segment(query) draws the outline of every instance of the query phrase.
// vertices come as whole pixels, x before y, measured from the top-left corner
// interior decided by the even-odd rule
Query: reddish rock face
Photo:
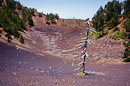
[[[0,31],[4,30],[4,28],[0,28]]]

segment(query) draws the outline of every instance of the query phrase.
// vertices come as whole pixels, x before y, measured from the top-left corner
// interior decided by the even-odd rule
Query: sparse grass
[[[63,26],[67,26],[67,23],[66,22],[62,22],[61,25]]]
[[[107,37],[107,35],[104,35],[105,40]]]
[[[20,37],[19,42],[23,44],[24,43],[24,39],[22,35],[20,35],[19,39]]]
[[[121,31],[120,33],[120,37],[123,39],[125,39],[127,36],[125,31]]]
[[[121,39],[119,38],[121,37],[117,34],[114,34],[112,37],[112,39],[117,40]]]
[[[75,75],[80,76],[85,76],[85,72],[84,74],[83,71],[80,72]]]
[[[95,37],[95,38],[97,41],[99,37],[100,37],[98,32]]]
[[[124,39],[126,39],[127,35],[126,37],[126,32],[125,31],[121,31],[120,33],[119,29],[114,35],[110,35],[110,39],[111,38],[115,40]]]
[[[93,39],[95,34],[96,33],[91,32],[93,33],[89,33],[88,38]]]

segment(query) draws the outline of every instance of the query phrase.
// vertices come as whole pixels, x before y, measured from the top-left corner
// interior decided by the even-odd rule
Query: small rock
[[[39,69],[36,69],[36,71],[39,71]]]
[[[42,74],[44,71],[41,71]]]
[[[22,62],[25,64],[26,64],[26,62]]]
[[[50,71],[52,68],[53,67],[49,67]]]
[[[73,61],[72,66],[74,66],[74,62]]]
[[[63,71],[58,71],[61,72]]]
[[[13,72],[13,75],[17,75],[17,73],[15,72]]]
[[[21,64],[21,62],[18,63]]]
[[[31,67],[30,69],[33,70],[35,68]]]
[[[65,64],[68,62],[64,61]]]
[[[65,81],[65,79],[62,80]]]
[[[16,66],[11,66],[14,68],[19,68],[19,67],[15,65]]]
[[[19,48],[20,47],[17,47],[17,51]]]

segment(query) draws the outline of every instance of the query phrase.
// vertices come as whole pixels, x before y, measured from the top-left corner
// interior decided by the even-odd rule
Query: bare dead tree
[[[87,24],[86,33],[86,37],[82,38],[82,41],[79,42],[81,43],[75,46],[79,47],[74,50],[83,49],[83,54],[82,58],[83,58],[82,62],[81,62],[77,65],[81,65],[82,63],[82,67],[76,69],[73,71],[81,70],[85,75],[85,64],[86,60],[85,62],[86,58],[86,57],[90,56],[87,54],[87,44],[94,44],[94,42],[90,40],[89,40],[88,36],[89,32],[95,32],[96,34],[96,31],[92,29],[90,29],[89,24],[89,22],[84,22]]]

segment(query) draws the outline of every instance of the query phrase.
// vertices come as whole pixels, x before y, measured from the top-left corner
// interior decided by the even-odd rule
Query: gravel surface
[[[130,86],[130,64],[120,64],[116,65],[112,64],[106,65],[108,64],[86,64],[86,68],[88,75],[84,76],[77,76],[76,73],[80,71],[74,71],[76,72],[72,71],[79,66],[72,66],[72,62],[53,56],[45,54],[44,53],[45,56],[36,55],[36,54],[19,49],[18,49],[15,47],[7,45],[3,43],[0,43],[0,86],[82,86],[80,85],[85,86]]]
[[[39,18],[39,16],[33,17],[33,22],[34,20],[35,26],[33,27],[27,26],[28,31],[21,33],[23,36],[25,40],[25,44],[20,44],[18,40],[18,39],[13,38],[12,43],[8,45],[2,42],[6,42],[7,40],[4,35],[1,35],[0,40],[0,86],[130,86],[130,65],[128,62],[127,64],[122,62],[122,57],[124,53],[125,48],[122,44],[122,40],[117,41],[109,38],[103,38],[96,40],[92,40],[96,43],[93,45],[88,45],[87,52],[89,54],[89,58],[86,59],[86,69],[87,75],[83,76],[77,76],[79,73],[79,71],[72,71],[80,66],[76,65],[77,64],[82,61],[81,54],[81,50],[70,52],[72,50],[76,48],[76,47],[84,36],[86,29],[87,28],[77,27],[63,27],[61,24],[62,20],[61,20],[55,25],[47,25],[45,22],[45,17]],[[66,20],[64,20],[69,22],[70,26],[72,26],[75,21],[75,25],[77,21]],[[80,23],[80,20],[76,20],[79,21]],[[83,20],[82,23],[84,22]]]

